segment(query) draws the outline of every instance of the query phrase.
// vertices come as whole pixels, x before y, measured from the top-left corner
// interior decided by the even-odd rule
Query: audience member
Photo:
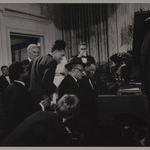
[[[115,63],[115,66],[111,68],[111,72],[112,71],[114,75],[117,80],[122,81],[125,83],[128,83],[130,80],[131,71],[132,63],[132,55],[130,54],[131,52],[128,53],[122,52],[118,53],[117,53],[111,56],[110,59],[112,61]]]
[[[55,109],[56,110],[52,112],[50,111],[44,112],[46,111],[40,112],[42,111],[37,112],[29,117],[18,126],[9,136],[4,139],[1,145],[4,146],[69,146],[71,143],[71,137],[65,126],[63,122],[63,118],[67,119],[68,118],[72,117],[77,114],[78,114],[79,108],[79,102],[78,98],[74,95],[64,95],[56,104]]]
[[[83,131],[86,137],[86,141],[87,145],[92,145],[97,142],[96,141],[98,130],[98,97],[97,86],[97,82],[94,77],[96,70],[96,66],[95,64],[91,62],[87,62],[85,66],[85,70],[84,75],[80,81],[79,82],[79,86],[80,84],[81,91],[83,95],[83,101],[82,106],[80,112],[81,112],[80,117],[83,119],[81,120],[87,123],[86,126],[83,124],[85,126],[81,127],[85,129]]]
[[[95,64],[95,60],[94,57],[88,55],[87,52],[88,54],[87,47],[87,43],[83,42],[81,43],[80,43],[78,47],[79,53],[78,55],[72,56],[73,58],[76,57],[81,58],[81,59],[83,63],[92,62],[94,64]]]
[[[91,110],[87,110],[88,108],[87,107],[89,98],[87,99],[83,99],[88,97],[84,95],[82,87],[80,86],[80,82],[78,81],[82,80],[82,79],[84,75],[84,69],[85,65],[81,60],[81,59],[77,57],[75,58],[70,59],[69,63],[64,66],[67,68],[68,72],[68,74],[61,83],[59,87],[58,92],[59,97],[61,97],[65,94],[72,94],[76,95],[79,99],[80,103],[80,111],[79,116],[72,119],[69,119],[65,122],[67,126],[72,130],[70,131],[78,132],[84,135],[85,143],[86,144],[88,145],[90,135],[92,137],[90,133],[92,133],[93,129],[89,118],[91,118],[91,117],[87,115],[91,112]],[[91,109],[92,108],[92,104],[91,106],[89,109]],[[89,84],[87,86],[89,86],[90,82]],[[89,113],[86,112],[90,111],[89,112]],[[85,86],[87,85],[83,85]],[[91,94],[91,91],[90,92]],[[88,138],[85,138],[86,137]]]
[[[34,44],[30,44],[29,46],[28,44],[27,51],[28,58],[27,58],[29,61],[30,62],[36,58],[40,56],[40,49],[38,45]]]
[[[79,110],[82,110],[81,106],[82,108],[83,97],[80,86],[79,85],[78,80],[80,80],[83,76],[84,67],[84,63],[82,62],[80,58],[74,58],[70,59],[69,63],[65,65],[66,69],[68,70],[68,74],[63,80],[60,85],[58,89],[58,95],[60,99],[64,94],[72,94],[76,95],[79,99],[80,103],[80,107],[81,109]],[[72,131],[80,131],[77,129],[79,129],[78,125],[79,125],[78,117],[73,119],[70,120],[72,121],[69,121],[69,127],[70,127]]]
[[[35,44],[29,44],[27,48],[27,59],[26,59],[22,62],[24,62],[24,67],[28,66],[29,74],[29,75],[28,79],[26,83],[26,87],[29,88],[30,82],[30,76],[32,63],[34,59],[40,56],[41,51],[39,46]]]
[[[4,136],[8,134],[16,127],[27,117],[37,111],[42,109],[44,107],[42,103],[39,105],[34,104],[34,102],[30,94],[25,86],[25,80],[27,79],[28,75],[28,71],[26,71],[24,67],[22,62],[16,62],[12,64],[11,64],[9,68],[9,72],[12,83],[13,84],[8,85],[5,90],[4,92],[3,107],[4,115],[3,119],[4,131]]]
[[[8,68],[7,66],[3,66],[1,67],[2,75],[0,77],[0,92],[3,93],[5,89],[10,83],[9,73]]]
[[[83,95],[83,99],[85,100],[84,102],[84,106],[83,110],[80,110],[84,112],[83,113],[84,117],[88,118],[91,121],[95,118],[97,113],[99,113],[95,110],[97,110],[97,104],[96,104],[98,92],[97,94],[97,87],[96,83],[97,84],[94,78],[93,77],[96,71],[96,67],[94,63],[90,62],[87,62],[85,66],[85,70],[84,75],[80,81],[79,82],[80,87]]]
[[[30,91],[36,102],[37,103],[38,103],[43,99],[47,97],[49,97],[50,98],[54,92],[56,88],[55,84],[53,83],[55,74],[55,72],[57,65],[61,60],[65,53],[65,49],[66,43],[62,40],[56,40],[52,48],[51,53],[48,54],[44,56],[39,57],[33,61],[31,70],[30,83],[29,91]]]
[[[58,92],[59,98],[60,98],[65,94],[72,94],[76,95],[79,99],[80,100],[82,94],[81,93],[80,86],[79,88],[78,80],[80,80],[83,76],[84,67],[84,63],[82,62],[80,58],[74,58],[70,59],[69,63],[64,66],[66,67],[68,71],[68,75],[64,78],[59,87]]]

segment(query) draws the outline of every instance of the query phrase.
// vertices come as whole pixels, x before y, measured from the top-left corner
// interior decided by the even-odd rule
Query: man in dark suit
[[[81,42],[83,43],[80,43],[78,47],[79,51],[79,54],[71,57],[74,57],[72,58],[76,57],[81,58],[82,62],[86,64],[87,62],[91,62],[95,64],[95,60],[94,57],[88,55],[87,52],[87,44],[85,42]]]
[[[69,94],[65,95],[57,102],[55,107],[55,111],[51,112],[46,111],[40,112],[42,111],[37,112],[29,117],[24,121],[7,137],[3,141],[1,145],[4,146],[70,146],[71,142],[71,137],[64,124],[63,123],[63,118],[65,118],[66,119],[78,114],[79,108],[79,102],[78,98],[74,95],[67,95]]]
[[[32,63],[34,59],[40,56],[40,53],[41,51],[39,46],[35,44],[29,44],[27,48],[27,59],[23,60],[24,66],[24,67],[28,66],[29,74],[28,80],[26,82],[26,87],[29,88],[30,82],[30,75],[31,71]]]
[[[72,94],[76,95],[79,99],[81,102],[82,96],[81,89],[80,89],[78,81],[79,80],[83,77],[84,65],[84,63],[80,60],[82,59],[76,58],[72,58],[69,63],[64,66],[66,67],[68,71],[68,75],[64,78],[60,85],[58,91],[58,95],[60,99],[64,94]]]
[[[7,66],[3,66],[1,67],[2,75],[0,77],[0,92],[3,93],[5,89],[10,83],[9,74],[8,67]]]
[[[95,119],[97,112],[98,114],[97,109],[97,98],[98,94],[97,89],[97,85],[96,81],[93,77],[96,71],[96,67],[94,63],[90,62],[87,62],[85,66],[85,70],[84,75],[82,78],[79,82],[79,83],[82,93],[84,101],[84,111],[83,115],[87,118],[91,120],[94,120],[94,117]]]
[[[7,135],[16,127],[27,117],[35,112],[39,110],[44,110],[43,102],[39,104],[35,104],[31,95],[25,86],[25,80],[27,79],[28,75],[28,71],[25,70],[22,62],[16,62],[12,64],[11,64],[9,68],[9,72],[12,83],[8,86],[6,88],[4,92],[3,107],[3,111],[4,115],[3,120],[4,132],[3,136],[5,136]]]
[[[56,40],[52,48],[51,53],[48,54],[44,56],[39,57],[33,61],[31,70],[30,81],[30,85],[29,90],[34,98],[36,102],[37,103],[38,103],[43,99],[47,97],[51,97],[51,96],[54,92],[56,88],[55,84],[53,83],[56,67],[58,62],[60,62],[65,53],[65,49],[66,43],[62,40]]]
[[[27,52],[28,58],[27,58],[29,61],[30,62],[36,58],[40,56],[40,49],[38,45],[34,44],[29,44],[27,48]]]
[[[84,76],[82,78],[79,82],[79,83],[83,97],[83,101],[82,105],[83,105],[81,112],[83,113],[81,114],[82,120],[88,124],[84,126],[84,131],[86,135],[87,143],[87,145],[94,145],[94,143],[96,143],[98,139],[98,93],[97,82],[94,76],[96,71],[96,66],[95,64],[91,62],[87,62],[85,66]]]
[[[81,60],[80,58],[73,58],[71,59],[70,59],[69,63],[65,65],[68,71],[68,75],[63,79],[58,89],[58,96],[60,99],[63,95],[68,94],[72,94],[76,95],[79,99],[80,105],[80,111],[79,116],[72,119],[69,119],[66,123],[67,125],[72,131],[77,132],[83,132],[83,130],[82,130],[85,123],[86,122],[82,121],[81,115],[84,107],[84,103],[83,94],[78,82],[83,76],[84,69],[84,65],[85,65]]]

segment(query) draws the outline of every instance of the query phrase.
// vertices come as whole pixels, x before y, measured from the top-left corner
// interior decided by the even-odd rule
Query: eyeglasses
[[[86,50],[88,48],[81,48],[81,50]]]
[[[83,70],[79,68],[75,68],[73,69],[78,69],[82,74],[84,70]]]

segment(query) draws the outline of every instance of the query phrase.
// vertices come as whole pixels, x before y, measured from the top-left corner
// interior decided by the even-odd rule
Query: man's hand
[[[44,106],[44,108],[48,106],[50,106],[51,101],[48,97],[46,98],[39,103]]]

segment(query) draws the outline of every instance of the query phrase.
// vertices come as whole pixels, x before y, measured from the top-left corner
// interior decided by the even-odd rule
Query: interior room
[[[3,146],[99,146],[140,146],[144,147],[150,145],[149,102],[150,96],[149,92],[150,88],[149,45],[150,47],[150,3],[0,3],[0,68],[1,66],[0,77],[4,76],[3,67],[8,69],[9,72],[8,77],[11,73],[11,65],[22,61],[27,69],[30,68],[29,73],[30,82],[24,84],[30,86],[25,89],[30,92],[32,80],[36,80],[32,75],[36,74],[37,70],[34,70],[39,62],[45,57],[51,55],[55,61],[55,45],[57,40],[66,42],[64,48],[60,48],[61,52],[65,50],[62,59],[65,55],[65,64],[58,67],[59,61],[55,67],[51,81],[47,80],[43,86],[45,88],[50,81],[55,85],[55,89],[50,95],[51,101],[47,104],[51,106],[50,110],[43,110],[41,104],[47,97],[42,97],[42,101],[38,103],[42,108],[43,115],[49,111],[55,114],[58,102],[63,96],[59,98],[59,92],[61,88],[61,84],[68,74],[72,76],[76,71],[70,72],[76,69],[84,76],[88,68],[92,64],[96,67],[93,74],[88,70],[92,75],[88,79],[92,87],[88,93],[88,86],[80,83],[81,92],[85,92],[84,100],[90,96],[97,101],[89,103],[88,110],[81,122],[81,128],[74,131],[70,131],[64,121],[62,121],[71,137],[71,143],[67,144],[62,143],[57,145],[54,140],[60,140],[59,133],[51,139],[54,143],[49,144],[42,142],[42,136],[40,137],[41,132],[47,132],[40,125],[31,132],[22,130],[27,133],[31,133],[33,137],[37,136],[33,133],[36,132],[38,138],[33,142],[21,137],[19,141],[15,141],[19,135],[15,131],[21,133],[19,126],[30,118],[25,118],[6,137],[4,131],[5,125],[3,123],[5,116],[5,100],[8,95],[12,98],[10,93],[7,92],[8,87],[13,85],[15,81],[19,82],[23,82],[24,78],[23,73],[19,75],[18,79],[12,80],[10,75],[10,83],[2,90],[4,83],[0,80],[0,145]],[[87,51],[85,56],[91,56],[95,61],[88,64],[88,58],[85,63],[82,58],[84,70],[80,65],[81,68],[73,68],[73,64],[71,58],[74,57],[80,58],[79,46],[85,45]],[[39,65],[38,69],[42,68],[39,72],[42,74],[34,75],[42,80],[37,80],[41,87],[47,72],[54,70],[46,63]],[[33,45],[40,49],[38,56],[30,61],[29,56],[29,45]],[[94,125],[87,119],[92,113],[92,106],[96,111]],[[65,93],[67,87],[62,90],[64,94],[74,94],[79,99],[80,107],[80,112],[82,112],[82,102],[78,96],[74,93]],[[9,108],[13,107],[15,112],[17,109],[16,105],[14,98]],[[64,76],[59,83],[58,74]],[[68,63],[73,69],[71,71],[66,67]],[[65,71],[57,73],[56,69]],[[63,117],[62,120],[67,120],[70,116],[67,119]],[[95,93],[91,94],[92,89]],[[39,134],[36,129],[41,131]],[[47,71],[41,73],[44,69]],[[50,90],[54,88],[51,86]],[[51,69],[49,71],[45,69]],[[94,130],[92,133],[90,130]],[[29,62],[23,61],[28,60]]]

